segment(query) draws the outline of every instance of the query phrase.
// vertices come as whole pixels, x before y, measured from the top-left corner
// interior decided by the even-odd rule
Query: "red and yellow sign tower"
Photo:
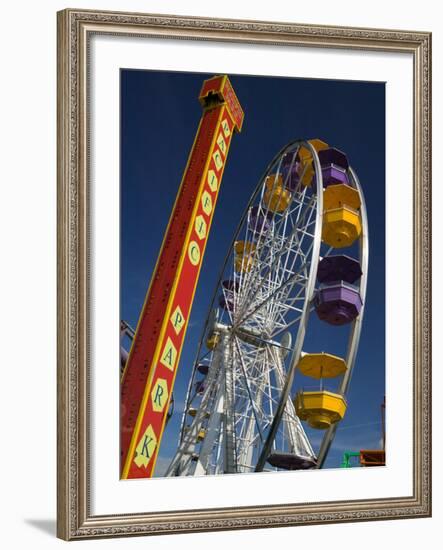
[[[203,112],[195,139],[169,221],[141,313],[121,384],[121,479],[152,477],[165,424],[178,364],[216,202],[232,137],[234,131],[241,131],[244,115],[231,84],[227,76],[216,76],[204,82],[199,97]]]

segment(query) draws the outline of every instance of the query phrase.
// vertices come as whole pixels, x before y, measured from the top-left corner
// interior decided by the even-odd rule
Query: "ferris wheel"
[[[187,390],[177,450],[166,472],[166,476],[195,475],[318,468],[323,466],[339,423],[347,409],[346,397],[356,357],[364,310],[368,261],[368,230],[364,197],[358,179],[345,154],[318,139],[288,143],[273,159],[252,195],[236,230],[212,299]],[[327,340],[315,339],[319,349],[303,349],[313,314],[321,321],[347,332],[347,345],[340,356],[329,353]],[[313,431],[322,433],[321,442],[315,446],[310,435]],[[299,378],[312,381],[308,389],[296,384]]]

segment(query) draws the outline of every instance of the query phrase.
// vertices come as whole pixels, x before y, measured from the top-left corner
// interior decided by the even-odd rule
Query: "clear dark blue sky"
[[[381,436],[380,407],[385,390],[385,83],[258,77],[229,75],[245,114],[243,131],[233,139],[208,242],[174,390],[176,412],[165,431],[155,474],[160,475],[175,450],[185,393],[202,328],[220,268],[238,221],[256,184],[274,155],[290,140],[319,138],[347,153],[350,163],[356,171],[363,187],[368,210],[370,249],[367,300],[360,346],[348,399],[347,413],[338,430],[325,466],[338,467],[344,451],[378,447]],[[213,74],[121,70],[121,317],[135,328],[173,204],[201,114],[198,95],[202,82]],[[312,314],[304,347],[306,351],[330,351],[345,355],[344,338],[348,331],[319,322]],[[313,433],[314,440],[318,441],[322,433]]]

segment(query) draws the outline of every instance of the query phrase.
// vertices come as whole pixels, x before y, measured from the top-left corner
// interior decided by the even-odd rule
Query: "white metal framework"
[[[270,457],[279,453],[297,458],[301,467],[322,467],[335,433],[334,427],[326,432],[319,453],[315,453],[295,410],[291,395],[296,367],[301,355],[316,286],[316,276],[319,259],[333,250],[322,242],[323,185],[320,163],[315,148],[307,141],[294,141],[283,148],[272,161],[255,190],[236,230],[212,300],[188,388],[177,451],[165,475],[198,475],[275,470]],[[362,199],[361,216],[363,230],[360,240],[360,261],[363,273],[360,283],[360,292],[364,303],[367,267],[367,222],[363,196],[354,172],[349,170],[351,185],[359,190]],[[302,185],[303,173],[291,189],[291,177],[301,146],[312,154],[314,174],[311,185]],[[340,393],[346,394],[355,358],[360,332],[363,309],[356,321],[351,324],[347,358],[348,369],[341,382]],[[270,210],[269,194],[274,193],[280,175],[290,192],[290,203],[280,212]],[[271,192],[269,185],[270,176],[274,186]],[[244,243],[239,254],[238,242]]]

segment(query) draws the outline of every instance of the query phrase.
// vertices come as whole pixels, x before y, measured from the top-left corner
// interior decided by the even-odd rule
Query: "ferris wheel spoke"
[[[291,321],[286,323],[282,326],[275,332],[272,335],[273,339],[274,338],[280,334],[285,331],[285,332],[290,328],[300,322],[301,318],[302,318],[302,314],[300,314],[300,315]]]
[[[281,282],[280,286],[277,286],[277,290],[271,293],[267,298],[267,301],[275,296],[277,292],[282,290],[293,281],[295,282],[297,277],[300,276],[301,272],[305,271],[307,267],[307,263],[306,258],[300,267],[296,272],[291,274],[286,281]],[[253,315],[257,311],[261,305],[254,310],[248,315]],[[312,243],[308,250],[308,254],[312,249],[313,245]],[[295,264],[296,258],[294,258],[293,264]]]
[[[304,269],[304,265],[300,270],[292,275],[284,282],[282,284],[280,288],[272,293],[263,301],[258,305],[250,312],[249,312],[239,321],[235,324],[241,324],[245,322],[249,318],[256,314],[266,303],[273,299],[276,295],[281,289],[281,287],[285,287],[295,280],[297,276],[299,276],[301,271]]]
[[[255,249],[253,260],[258,263],[264,265],[266,269],[264,274],[260,274],[260,269],[256,270],[256,273],[261,275],[261,278],[265,278],[268,273],[272,271],[273,264],[268,265],[271,258],[275,257],[275,250],[278,249],[278,240],[272,238],[272,234],[269,239],[272,246],[268,246],[268,255],[263,254],[260,256],[257,254],[258,248]],[[256,277],[253,279],[250,275],[245,281],[243,296],[247,296],[251,285],[254,285]],[[280,254],[283,254],[285,252],[280,250]],[[284,244],[282,240],[282,245]]]
[[[286,282],[281,285],[280,290],[290,283],[303,269],[307,268],[307,261],[305,260],[299,270],[291,275]],[[265,304],[273,297],[275,296],[275,292],[269,295],[265,300],[250,313],[246,315],[252,315]],[[300,254],[299,252],[292,261],[294,265]],[[242,319],[235,324],[240,324],[246,319],[244,314]],[[303,235],[299,242],[300,247],[305,236]],[[309,254],[313,246],[312,242],[307,252]],[[291,235],[291,240],[292,242],[293,235]],[[255,289],[256,291],[259,289]]]
[[[270,246],[269,253],[265,258],[252,258],[265,265],[264,273],[261,272],[260,268],[256,269],[256,274],[253,279],[249,280],[243,293],[244,298],[242,303],[244,304],[251,290],[251,285],[255,294],[257,290],[255,283],[259,276],[262,281],[273,270],[282,255],[291,249],[293,239],[297,231],[297,226],[294,226],[291,233],[282,246],[276,253]],[[306,209],[303,212],[303,216],[299,216],[300,224],[308,214],[315,210],[315,196],[313,196],[309,202]],[[267,266],[267,263],[273,254],[272,262]],[[309,217],[308,223],[313,218]]]
[[[242,373],[244,378],[244,382],[250,402],[250,404],[256,423],[257,429],[259,433],[261,440],[262,438],[262,434],[261,432],[256,410],[254,404],[254,400],[249,383],[247,373],[243,359],[241,354],[239,341],[238,337],[234,334],[234,339],[240,361],[240,364],[242,369]]]

